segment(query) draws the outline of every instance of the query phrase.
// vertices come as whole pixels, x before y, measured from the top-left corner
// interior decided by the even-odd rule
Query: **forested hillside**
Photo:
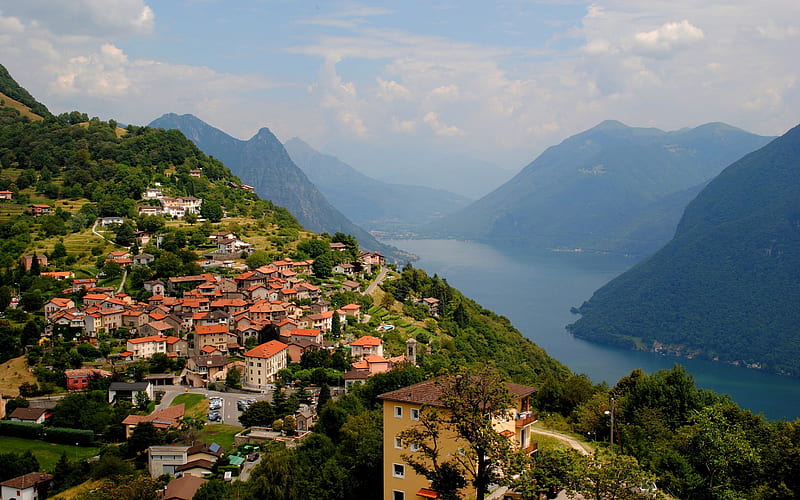
[[[568,328],[577,336],[611,344],[743,364],[767,370],[794,375],[800,374],[800,346],[797,326],[800,322],[800,291],[796,285],[800,265],[800,127],[796,127],[763,148],[744,157],[727,168],[702,191],[687,207],[673,240],[653,256],[606,285],[577,310],[583,316]]]
[[[428,226],[426,234],[478,240],[493,245],[506,245],[522,248],[545,248],[624,253],[644,257],[657,250],[672,237],[683,209],[702,186],[733,161],[770,140],[721,123],[710,123],[696,128],[667,132],[652,128],[629,127],[617,121],[607,121],[549,148],[504,185],[464,209]]]
[[[373,251],[380,251],[392,261],[406,261],[413,256],[379,242],[369,233],[352,222],[328,202],[326,198],[298,167],[294,164],[283,146],[268,128],[263,128],[247,141],[236,139],[213,127],[192,115],[179,115],[168,113],[151,122],[150,126],[179,130],[192,140],[204,152],[222,160],[244,182],[253,186],[258,195],[290,210],[305,228],[315,232],[343,232],[355,236],[363,248]]]

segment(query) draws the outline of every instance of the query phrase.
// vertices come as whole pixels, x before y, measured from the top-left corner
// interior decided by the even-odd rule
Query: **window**
[[[394,440],[394,448],[401,449],[402,449],[402,439],[399,437],[395,437]]]
[[[417,408],[412,408],[411,411],[411,420],[419,420],[420,410]]]
[[[406,465],[402,464],[393,463],[392,466],[392,473],[393,477],[398,478],[404,478],[405,472],[405,466]]]
[[[419,446],[415,443],[410,445],[410,451],[415,452],[416,452],[419,450]]]
[[[405,495],[403,491],[393,490],[392,495],[392,500],[405,500]]]
[[[403,414],[403,410],[401,406],[395,406],[394,409],[394,416],[397,418],[402,418]]]

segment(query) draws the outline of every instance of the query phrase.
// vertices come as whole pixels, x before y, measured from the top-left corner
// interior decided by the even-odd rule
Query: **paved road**
[[[363,295],[371,295],[375,290],[385,279],[388,273],[388,267],[381,267],[378,274],[374,280],[370,283],[363,293]]]

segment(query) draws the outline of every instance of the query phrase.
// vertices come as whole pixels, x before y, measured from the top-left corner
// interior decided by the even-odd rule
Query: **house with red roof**
[[[238,348],[238,338],[229,328],[226,324],[213,324],[211,325],[195,325],[194,330],[194,352],[200,353],[204,347],[209,346],[216,348],[221,352],[227,352],[231,348]]]
[[[110,378],[113,374],[105,370],[94,368],[81,368],[75,369],[65,370],[66,385],[67,391],[74,391],[86,389],[91,381],[98,378]]]
[[[258,346],[244,353],[245,363],[245,369],[243,381],[244,386],[249,388],[260,389],[266,385],[275,381],[278,371],[286,367],[288,360],[288,346],[280,341],[272,340]]]
[[[167,355],[173,354],[179,356],[184,356],[188,354],[188,346],[186,341],[177,337],[161,335],[151,335],[153,336],[141,337],[127,340],[126,350],[132,353],[132,359],[147,359],[156,353],[163,353]]]
[[[349,344],[351,348],[351,354],[354,359],[362,359],[369,355],[375,355],[383,358],[383,340],[373,336],[363,336]]]
[[[42,500],[47,498],[50,487],[53,480],[53,476],[49,474],[38,472],[32,472],[30,473],[7,480],[0,483],[0,498],[4,499],[25,500]]]
[[[44,310],[45,320],[50,321],[50,320],[54,313],[67,310],[75,307],[74,301],[68,298],[54,297],[44,305]]]

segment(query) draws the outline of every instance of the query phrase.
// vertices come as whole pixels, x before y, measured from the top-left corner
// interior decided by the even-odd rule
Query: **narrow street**
[[[363,295],[371,295],[380,284],[385,280],[388,274],[388,270],[385,266],[380,269],[378,274],[375,279],[371,282],[365,290],[364,289]]]

